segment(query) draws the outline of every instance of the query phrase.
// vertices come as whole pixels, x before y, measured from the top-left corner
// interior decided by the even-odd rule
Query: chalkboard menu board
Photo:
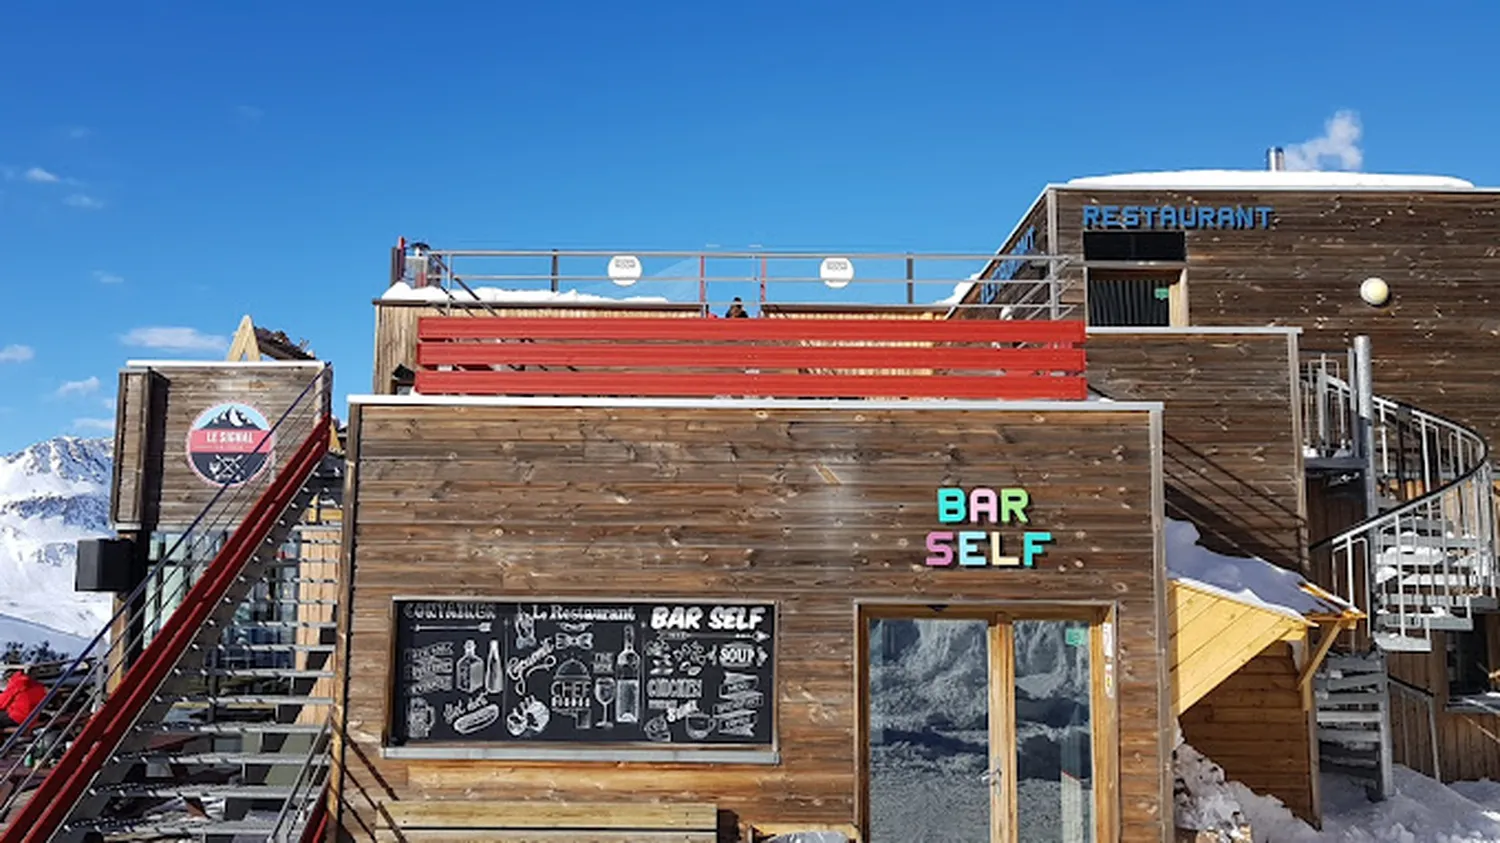
[[[503,602],[483,600],[402,599],[395,602],[395,678],[392,743],[589,743],[663,745],[770,745],[773,739],[775,604],[732,602]]]

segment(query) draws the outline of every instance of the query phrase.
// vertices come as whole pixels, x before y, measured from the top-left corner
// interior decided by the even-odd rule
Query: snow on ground
[[[1314,586],[1298,574],[1255,557],[1233,557],[1217,553],[1198,544],[1200,535],[1196,526],[1189,521],[1166,519],[1164,533],[1168,572],[1173,579],[1214,591],[1282,613],[1301,618],[1306,614],[1335,614],[1353,610],[1353,605]]]
[[[514,290],[490,287],[474,288],[474,295],[460,287],[449,290],[434,286],[414,288],[404,282],[398,282],[389,287],[381,296],[382,301],[420,301],[445,302],[450,300],[461,303],[477,301],[489,303],[544,303],[555,304],[609,302],[666,303],[669,299],[658,296],[636,296],[619,298],[582,293],[575,290],[556,292],[549,290]]]

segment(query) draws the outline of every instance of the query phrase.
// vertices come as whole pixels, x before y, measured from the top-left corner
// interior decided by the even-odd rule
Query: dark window
[[[1170,326],[1170,281],[1156,278],[1091,278],[1087,286],[1088,325],[1099,327],[1111,327]]]
[[[1486,615],[1478,614],[1474,616],[1474,629],[1469,631],[1449,631],[1446,636],[1447,642],[1447,666],[1449,697],[1456,697],[1485,694],[1493,690],[1490,678],[1491,660],[1487,641],[1486,628],[1491,619]]]
[[[1186,260],[1186,245],[1184,232],[1083,232],[1084,257],[1086,261],[1171,261],[1180,262]]]

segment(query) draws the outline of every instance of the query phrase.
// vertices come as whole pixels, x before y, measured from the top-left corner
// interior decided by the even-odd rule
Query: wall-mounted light
[[[831,289],[840,289],[848,285],[854,279],[854,267],[849,259],[841,257],[827,257],[821,263],[819,271],[821,280]]]
[[[628,255],[619,255],[611,258],[608,267],[608,277],[618,286],[627,287],[632,285],[638,281],[642,274],[641,263],[637,257]]]
[[[1378,277],[1369,277],[1363,281],[1360,287],[1360,296],[1367,304],[1376,307],[1383,307],[1389,302],[1390,290],[1387,282]]]

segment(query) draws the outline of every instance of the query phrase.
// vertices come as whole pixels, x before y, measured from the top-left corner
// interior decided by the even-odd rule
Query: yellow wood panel
[[[1175,580],[1168,585],[1169,640],[1168,651],[1174,713],[1179,715],[1272,644],[1289,636],[1304,637],[1311,624],[1272,610],[1246,603]]]

